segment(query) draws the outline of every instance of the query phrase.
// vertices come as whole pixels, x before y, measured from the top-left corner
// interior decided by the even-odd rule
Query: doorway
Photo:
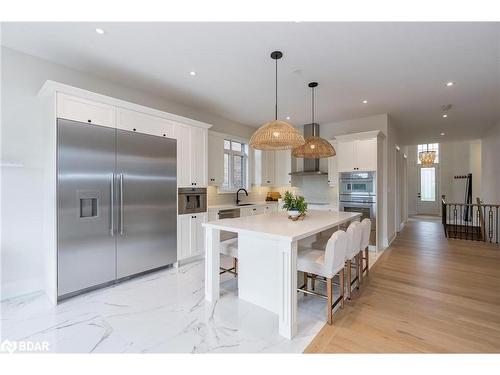
[[[417,156],[417,215],[439,215],[440,211],[439,188],[439,144],[426,144],[424,145],[419,145],[417,152],[419,153],[424,150],[431,150],[435,152],[435,159],[433,164],[428,166],[423,166]]]

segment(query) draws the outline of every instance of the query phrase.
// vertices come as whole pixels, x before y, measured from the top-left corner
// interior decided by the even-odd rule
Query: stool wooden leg
[[[369,272],[369,251],[368,246],[365,250],[366,266],[367,267],[366,270],[366,276],[368,276]]]
[[[360,274],[359,270],[360,258],[359,252],[356,256],[356,276],[357,280],[356,285],[356,289],[359,290],[360,284]]]
[[[308,273],[304,272],[303,273],[304,288],[307,289],[308,287]],[[308,295],[306,294],[308,293],[303,293],[304,296]]]
[[[358,255],[358,283],[361,285],[363,282],[363,253],[361,250]]]
[[[345,282],[344,273],[344,269],[343,269],[339,272],[340,284],[341,303],[341,308],[344,308],[344,304],[345,288]]]
[[[351,282],[352,278],[351,269],[351,260],[348,260],[347,263],[347,287],[348,285],[347,294],[347,299],[350,300],[351,300]]]
[[[311,286],[312,290],[315,290],[315,285],[316,275],[313,275],[313,278],[311,280]]]
[[[233,258],[233,265],[235,273],[235,277],[237,276],[238,270],[238,260],[237,258]]]
[[[328,306],[327,304],[328,312],[328,324],[332,325],[333,311],[333,307],[332,309],[333,301],[333,293],[332,282],[332,278],[327,278],[327,290]]]

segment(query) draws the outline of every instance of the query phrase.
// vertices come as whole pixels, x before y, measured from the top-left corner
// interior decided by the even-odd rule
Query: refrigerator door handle
[[[115,175],[113,172],[112,175],[110,187],[110,234],[113,238],[114,234],[114,189]]]
[[[120,173],[120,235],[123,235],[123,173]]]

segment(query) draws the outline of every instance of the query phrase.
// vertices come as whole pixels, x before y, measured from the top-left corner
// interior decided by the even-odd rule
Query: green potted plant
[[[303,196],[297,196],[287,190],[284,195],[283,202],[284,200],[283,208],[286,209],[288,214],[292,219],[296,219],[300,216],[305,216],[307,209],[307,204]]]

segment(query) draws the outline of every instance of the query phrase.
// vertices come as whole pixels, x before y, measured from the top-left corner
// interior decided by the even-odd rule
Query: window
[[[233,191],[242,188],[246,188],[247,184],[247,145],[238,141],[228,140],[224,140],[224,181],[221,187],[222,190],[229,191]]]
[[[436,194],[435,175],[436,175],[434,167],[426,168],[422,167],[420,170],[420,181],[421,185],[420,189],[421,193],[421,201],[435,202],[436,198]]]
[[[434,162],[435,164],[439,163],[439,145],[438,143],[435,143],[431,144],[422,144],[418,145],[417,150],[417,164],[421,164],[421,162],[419,158],[419,153],[423,151],[435,151],[436,153],[436,157]]]

